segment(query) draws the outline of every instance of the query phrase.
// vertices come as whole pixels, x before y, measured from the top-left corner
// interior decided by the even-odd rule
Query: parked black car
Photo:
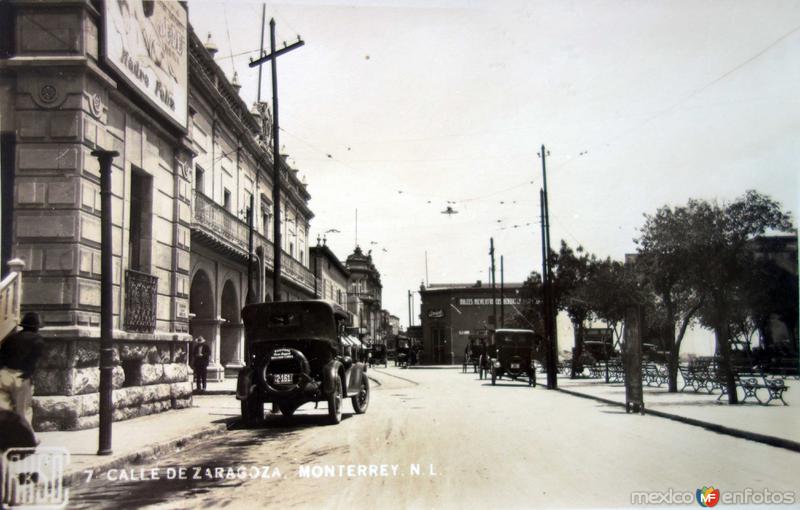
[[[354,356],[352,343],[346,340],[345,328],[347,313],[337,304],[321,300],[278,302],[247,305],[242,311],[247,349],[246,366],[239,372],[236,398],[240,400],[242,417],[248,423],[263,420],[265,403],[274,403],[285,417],[291,416],[298,407],[308,402],[327,402],[329,423],[335,424],[341,422],[343,400],[350,396],[356,414],[365,413],[369,404],[370,391],[366,365],[360,356]]]
[[[492,346],[494,354],[491,360],[491,381],[494,386],[497,379],[506,376],[513,380],[517,380],[522,377],[527,377],[529,386],[536,386],[535,366],[534,362],[537,345],[535,332],[531,330],[515,329],[497,329],[492,336]]]

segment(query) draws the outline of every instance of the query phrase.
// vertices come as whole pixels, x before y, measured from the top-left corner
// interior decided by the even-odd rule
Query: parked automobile
[[[530,386],[536,386],[535,364],[536,338],[534,331],[521,329],[497,329],[492,335],[491,346],[493,353],[490,369],[492,386],[496,384],[496,380],[505,376],[513,380],[517,380],[522,377],[526,377]]]
[[[241,413],[244,420],[251,423],[263,420],[264,403],[274,403],[285,417],[292,416],[296,409],[307,402],[326,402],[328,406],[328,421],[333,424],[341,422],[344,398],[351,398],[355,414],[365,413],[371,398],[366,364],[359,352],[360,342],[356,345],[344,331],[348,313],[337,304],[321,300],[304,301],[276,302],[246,305],[242,311],[247,349],[246,366],[239,372],[236,397],[241,401]]]

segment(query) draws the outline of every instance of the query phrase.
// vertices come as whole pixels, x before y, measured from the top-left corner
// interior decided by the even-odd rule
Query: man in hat
[[[41,325],[41,320],[38,314],[33,311],[25,314],[19,325],[22,329],[8,336],[0,345],[0,409],[13,411],[32,424],[32,400],[33,392],[32,377],[38,360],[41,355],[44,346],[44,342],[38,331]]]
[[[204,337],[198,336],[193,347],[193,365],[196,388],[199,391],[205,391],[207,383],[207,370],[210,358],[210,348],[206,343]]]

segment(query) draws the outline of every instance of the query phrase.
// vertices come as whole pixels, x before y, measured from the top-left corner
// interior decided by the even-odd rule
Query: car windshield
[[[497,332],[495,335],[495,343],[499,346],[533,346],[534,334],[531,332],[521,331],[513,332],[507,331],[505,332]]]

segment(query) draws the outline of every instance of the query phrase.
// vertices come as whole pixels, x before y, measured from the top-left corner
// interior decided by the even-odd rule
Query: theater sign
[[[187,73],[187,12],[183,4],[176,1],[142,0],[105,0],[105,60],[112,67],[135,89],[139,91],[150,103],[163,112],[183,128],[187,127],[188,84]]]

